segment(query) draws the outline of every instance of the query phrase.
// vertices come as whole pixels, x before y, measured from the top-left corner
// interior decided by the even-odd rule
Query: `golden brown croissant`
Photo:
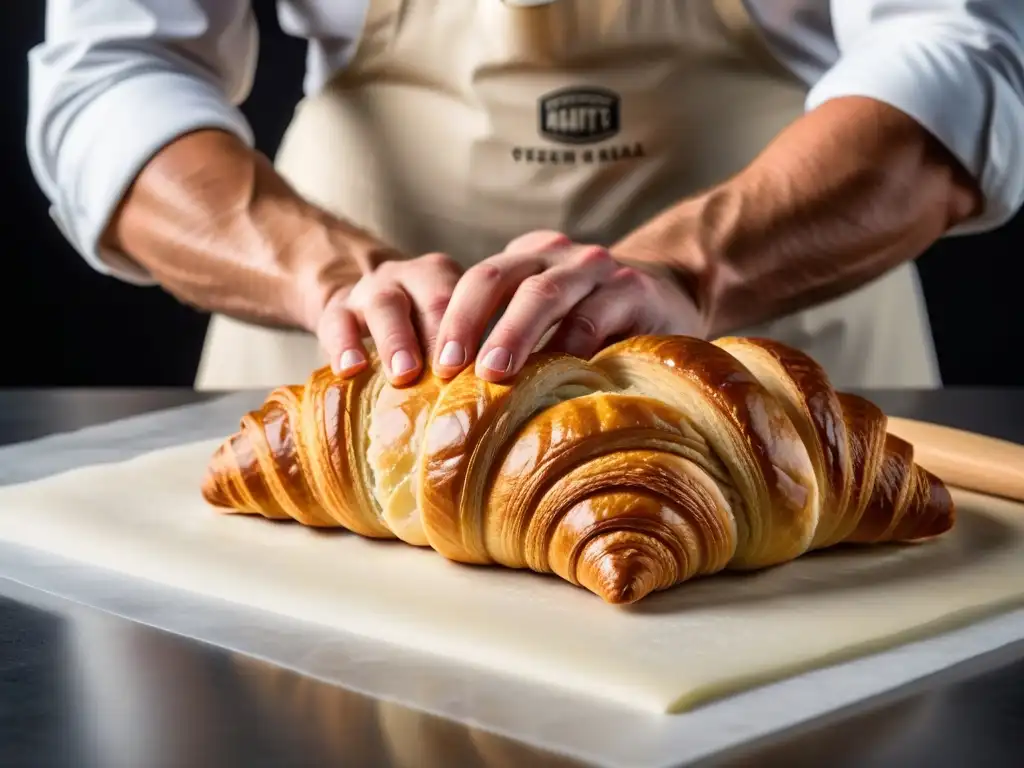
[[[918,540],[943,533],[954,525],[954,505],[942,481],[914,464],[912,446],[886,432],[886,415],[866,399],[834,391],[823,369],[803,353],[771,340],[730,337],[711,342],[677,336],[632,338],[605,349],[591,360],[537,352],[511,384],[493,384],[476,377],[471,367],[447,383],[427,374],[411,387],[388,386],[376,362],[353,380],[343,381],[325,368],[315,371],[305,386],[279,387],[214,454],[203,487],[204,498],[214,506],[317,526],[342,527],[367,537],[392,538],[433,549],[450,560],[554,573],[612,603],[629,603],[692,578],[727,569],[762,569],[841,542],[868,543]]]

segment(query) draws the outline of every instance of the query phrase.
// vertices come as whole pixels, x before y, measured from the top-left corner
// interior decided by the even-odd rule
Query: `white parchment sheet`
[[[14,583],[0,588],[16,596],[27,587],[265,660],[345,687],[433,713],[601,765],[660,766],[690,764],[844,708],[859,705],[967,661],[1024,653],[1024,610],[1017,610],[883,653],[840,664],[732,696],[679,715],[651,715],[541,685],[458,664],[437,657],[229,603],[66,560],[36,550],[5,544],[0,545],[0,575]],[[262,402],[262,393],[227,397],[211,402],[0,449],[0,484],[21,483],[83,465],[123,460],[161,448],[219,437],[235,430],[240,413]]]

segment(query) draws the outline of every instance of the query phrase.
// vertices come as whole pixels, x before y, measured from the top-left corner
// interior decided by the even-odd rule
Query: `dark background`
[[[45,2],[6,2],[0,18],[0,85],[3,95],[0,146],[5,191],[0,216],[4,237],[0,329],[0,386],[191,386],[208,318],[181,305],[158,289],[131,287],[94,273],[66,243],[49,218],[47,204],[30,173],[24,147],[27,100],[27,49],[42,39]],[[1024,216],[998,232],[943,242],[919,261],[946,385],[1024,385],[1024,315],[1021,311],[1020,261],[1024,255]],[[304,44],[279,32],[272,0],[254,1],[262,31],[261,58],[253,94],[242,108],[253,125],[259,148],[272,155],[301,93]]]

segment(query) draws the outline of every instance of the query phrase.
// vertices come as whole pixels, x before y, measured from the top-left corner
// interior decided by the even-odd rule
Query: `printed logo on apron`
[[[540,135],[552,141],[568,144],[587,144],[596,143],[614,137],[620,130],[620,96],[609,89],[592,87],[586,88],[575,88],[569,87],[552,92],[541,97],[538,110]]]
[[[621,130],[621,96],[610,89],[592,86],[563,88],[543,95],[538,99],[538,135],[552,144],[566,146],[532,147],[516,146],[511,150],[514,162],[557,164],[563,165],[604,163],[643,157],[644,149],[641,142],[625,143],[595,148],[580,148],[586,145],[603,143],[615,138]]]

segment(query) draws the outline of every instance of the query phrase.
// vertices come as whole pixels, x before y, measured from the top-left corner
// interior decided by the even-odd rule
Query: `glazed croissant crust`
[[[954,505],[943,482],[913,463],[912,445],[886,432],[887,418],[877,406],[858,396],[835,391],[822,368],[803,353],[771,340],[730,337],[711,342],[688,337],[635,337],[607,348],[590,360],[537,352],[511,383],[493,384],[476,377],[471,367],[446,383],[426,373],[415,385],[398,389],[388,385],[376,361],[353,380],[342,380],[325,368],[315,371],[305,385],[277,388],[214,453],[202,489],[208,503],[227,510],[325,527],[341,527],[366,537],[391,538],[430,548],[451,560],[552,573],[613,603],[632,603],[655,591],[726,569],[759,569],[788,562],[809,551],[842,543],[913,541],[942,534],[954,524]]]

